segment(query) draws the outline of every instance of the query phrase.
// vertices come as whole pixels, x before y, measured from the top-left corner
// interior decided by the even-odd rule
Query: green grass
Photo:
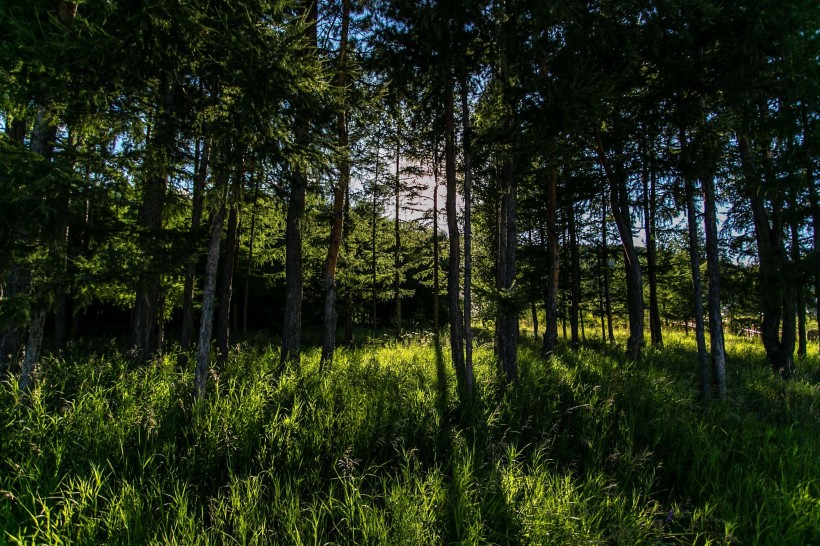
[[[820,400],[817,354],[799,362],[797,377],[786,383],[769,372],[757,343],[729,339],[729,400],[704,405],[699,401],[692,338],[666,334],[666,350],[652,351],[639,363],[625,363],[617,350],[601,346],[541,359],[534,344],[520,346],[521,382],[509,389],[498,378],[490,346],[479,346],[476,355],[478,398],[469,415],[459,410],[448,352],[438,353],[426,338],[341,350],[332,370],[322,375],[318,369],[318,351],[304,353],[302,372],[280,372],[277,351],[261,345],[241,347],[211,379],[209,396],[200,403],[192,398],[192,370],[177,367],[177,354],[135,370],[112,347],[82,348],[47,360],[36,390],[21,403],[12,382],[0,390],[0,540],[12,544],[447,544],[820,544]]]

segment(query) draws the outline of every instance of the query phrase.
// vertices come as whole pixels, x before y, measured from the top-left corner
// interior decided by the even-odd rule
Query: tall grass
[[[48,361],[38,385],[28,398],[20,399],[12,381],[0,390],[0,541],[16,544],[260,544],[820,544],[820,427],[817,355],[800,362],[797,378],[786,383],[769,372],[757,345],[732,338],[729,345],[730,395],[727,401],[699,402],[692,340],[667,334],[667,347],[633,363],[623,361],[618,350],[600,345],[541,359],[534,344],[520,346],[521,382],[510,389],[496,371],[489,345],[476,350],[477,398],[470,412],[460,411],[447,351],[438,351],[424,338],[340,350],[332,371],[319,373],[317,351],[305,352],[301,372],[280,369],[277,351],[260,345],[240,347],[211,378],[209,395],[200,402],[193,398],[191,370],[178,368],[178,355],[169,355],[148,366],[134,370],[114,348],[79,348]]]

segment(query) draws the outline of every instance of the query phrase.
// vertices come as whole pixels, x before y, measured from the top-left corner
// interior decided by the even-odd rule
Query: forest
[[[814,1],[734,0],[240,0],[0,0],[0,392],[0,544],[820,544],[820,188],[820,5]]]

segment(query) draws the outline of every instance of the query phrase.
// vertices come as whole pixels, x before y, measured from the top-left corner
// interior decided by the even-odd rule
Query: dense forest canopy
[[[356,328],[387,328],[400,337],[404,329],[432,328],[436,339],[445,324],[461,397],[473,397],[473,327],[492,330],[498,367],[512,384],[518,377],[516,348],[523,323],[541,339],[544,355],[554,351],[561,330],[574,348],[593,336],[612,342],[620,321],[628,330],[627,355],[636,360],[646,345],[662,346],[666,327],[693,327],[698,338],[702,395],[725,394],[724,328],[761,337],[771,367],[787,377],[817,331],[820,277],[817,194],[820,6],[815,2],[675,0],[537,3],[516,0],[435,2],[409,0],[296,2],[287,0],[213,1],[34,1],[0,5],[0,120],[0,238],[2,373],[18,375],[22,389],[30,388],[42,351],[57,351],[72,339],[93,334],[125,338],[134,362],[146,362],[173,345],[195,350],[197,391],[205,394],[213,338],[218,361],[251,330],[280,337],[282,364],[298,366],[302,345],[320,338],[323,365],[331,366],[337,341],[353,342]]]

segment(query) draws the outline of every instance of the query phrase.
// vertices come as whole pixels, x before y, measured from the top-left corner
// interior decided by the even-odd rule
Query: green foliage
[[[795,381],[784,382],[761,367],[761,349],[752,343],[730,338],[731,384],[736,386],[728,400],[703,407],[699,401],[690,339],[667,333],[665,351],[651,351],[641,363],[625,363],[609,349],[561,353],[544,361],[533,346],[521,346],[522,377],[517,389],[509,389],[498,376],[489,347],[480,346],[476,355],[478,398],[469,416],[458,409],[454,378],[445,351],[438,351],[425,339],[339,351],[333,370],[320,374],[315,350],[304,355],[302,373],[280,372],[278,355],[269,348],[242,346],[211,379],[211,392],[199,403],[193,399],[191,371],[178,369],[176,354],[136,371],[112,348],[80,348],[47,360],[41,380],[29,398],[20,401],[13,382],[0,390],[0,527],[10,543],[367,544],[503,543],[508,544],[773,544],[807,544],[817,540],[819,510],[817,355],[803,361]]]

